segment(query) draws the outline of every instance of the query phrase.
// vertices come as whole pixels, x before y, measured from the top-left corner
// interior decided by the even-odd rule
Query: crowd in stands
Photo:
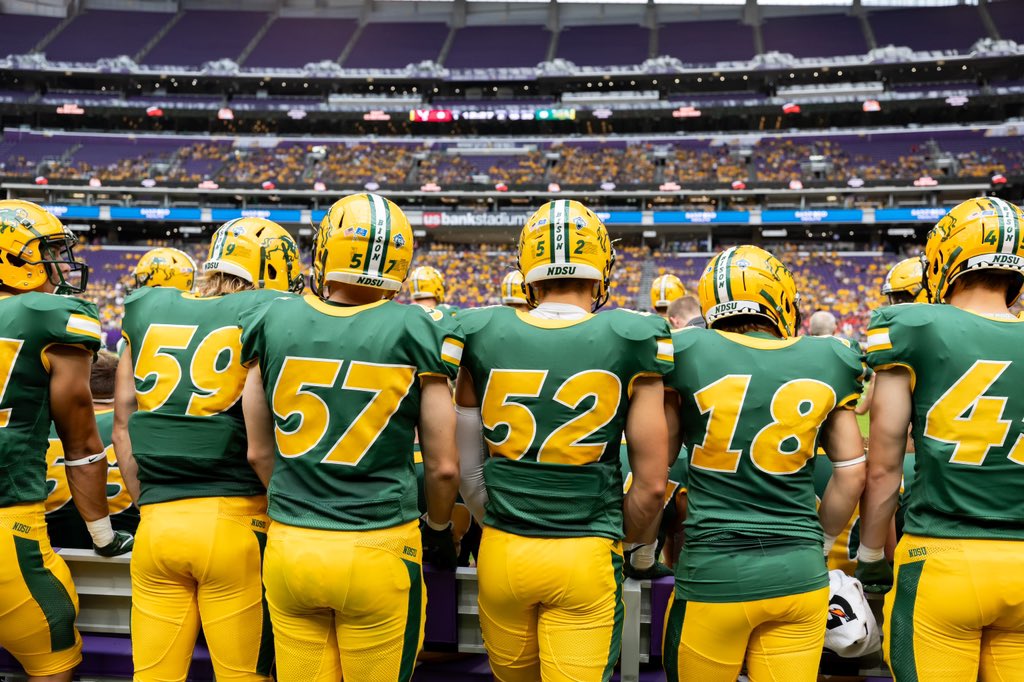
[[[791,244],[774,247],[773,251],[793,270],[801,297],[800,305],[805,323],[816,310],[829,310],[837,316],[841,333],[853,338],[859,338],[866,328],[870,311],[883,303],[879,290],[887,269],[900,258],[883,252],[853,256],[827,251],[809,251]],[[447,303],[459,309],[500,304],[500,283],[505,274],[516,267],[515,245],[510,243],[463,245],[436,243],[417,247],[414,265],[432,265],[444,274],[447,292]],[[668,245],[665,249],[652,251],[645,246],[621,245],[617,247],[608,307],[646,308],[647,302],[644,277],[646,260],[651,259],[654,265],[649,277],[672,272],[681,278],[689,293],[697,294],[697,284],[708,259],[707,255],[689,255],[704,252],[704,246],[695,242],[681,242]],[[124,299],[131,284],[131,272],[142,253],[159,244],[149,243],[127,250],[112,250],[96,245],[86,245],[80,256],[93,267],[87,297],[98,304],[103,326],[112,342],[116,342]],[[186,251],[200,264],[205,260],[207,244],[187,243],[173,245]],[[403,290],[397,300],[409,302],[408,292]],[[308,245],[302,245],[301,251],[308,258]]]
[[[692,140],[671,144],[556,143],[515,154],[491,155],[461,155],[449,149],[414,143],[330,143],[282,142],[270,147],[234,145],[228,140],[189,142],[160,139],[149,150],[143,142],[100,143],[86,139],[77,144],[49,139],[0,145],[0,175],[33,175],[39,173],[55,179],[98,179],[103,183],[126,182],[150,178],[158,182],[197,183],[206,180],[256,185],[270,180],[277,185],[310,185],[318,181],[331,185],[390,185],[436,183],[442,187],[473,183],[519,185],[553,182],[570,185],[681,183],[783,182],[823,180],[844,183],[854,176],[866,181],[890,179],[913,180],[924,175],[974,177],[1024,173],[1024,142],[1018,139],[906,137],[890,135],[885,139],[765,137],[753,144],[739,146]]]

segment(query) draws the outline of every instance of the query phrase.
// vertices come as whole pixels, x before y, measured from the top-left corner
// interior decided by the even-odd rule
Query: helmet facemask
[[[33,261],[17,256],[8,255],[8,262],[15,258],[27,265],[43,265],[49,281],[54,287],[54,293],[60,295],[70,295],[83,293],[87,287],[89,270],[88,265],[74,258],[73,249],[78,240],[72,235],[65,236],[41,237],[37,240],[40,259]],[[29,251],[28,244],[22,253]],[[68,267],[68,272],[64,271],[63,267]]]

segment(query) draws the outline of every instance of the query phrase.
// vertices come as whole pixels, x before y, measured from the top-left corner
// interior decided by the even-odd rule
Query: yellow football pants
[[[273,642],[262,589],[261,568],[267,526],[266,497],[249,497],[193,498],[142,506],[131,565],[133,595],[131,625],[135,679],[139,682],[178,682],[186,678],[201,623],[218,681],[268,681],[273,658]]]
[[[601,681],[609,679],[620,652],[624,607],[622,599],[622,551],[620,542],[598,537],[560,538],[532,538],[506,533],[491,527],[484,527],[478,563],[479,613],[483,638],[493,674],[499,682]]]
[[[951,539],[904,535],[896,548],[894,589],[886,596],[884,608],[884,632],[885,654],[896,682],[980,680],[984,682],[1018,682],[1024,678],[1024,542],[1007,540]]]
[[[71,670],[81,662],[82,641],[75,627],[78,610],[78,599],[69,570],[63,560],[53,552],[47,535],[43,502],[0,508],[0,645],[16,658],[29,676],[47,676]]]
[[[673,593],[668,606],[663,644],[663,660],[669,682],[735,682],[745,659],[750,682],[812,682],[816,680],[826,630],[829,589],[825,587],[808,593],[744,602],[714,603],[677,600]]]
[[[372,531],[344,532],[300,528],[276,522],[270,528],[265,567],[265,582],[275,634],[279,682],[338,682],[343,672],[349,682],[409,681],[423,640],[426,599],[422,578],[421,541],[417,522]]]

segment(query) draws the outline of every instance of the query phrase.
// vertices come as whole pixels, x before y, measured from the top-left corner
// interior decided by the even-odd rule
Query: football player
[[[676,567],[676,586],[666,619],[664,659],[668,680],[735,681],[745,659],[751,680],[815,681],[825,633],[829,583],[822,555],[845,526],[861,494],[864,477],[863,443],[852,408],[861,392],[861,356],[834,338],[798,337],[798,297],[791,273],[777,258],[755,246],[739,246],[723,251],[710,261],[700,280],[699,299],[709,329],[689,328],[674,332],[675,368],[665,384],[678,395],[677,405],[668,409],[669,431],[689,448],[686,541]],[[812,460],[819,433],[835,469],[820,508],[816,510]]]
[[[260,218],[242,218],[225,223],[214,233],[197,296],[169,287],[143,287],[130,294],[125,303],[123,334],[128,344],[119,362],[115,399],[114,445],[122,476],[142,514],[132,566],[132,607],[131,630],[136,681],[181,680],[186,676],[198,632],[202,624],[217,680],[268,680],[274,653],[270,627],[262,597],[261,566],[268,522],[265,488],[247,461],[246,437],[240,400],[247,370],[240,363],[239,313],[303,288],[296,243],[280,225]]]
[[[668,307],[672,301],[687,295],[685,288],[680,279],[672,274],[666,274],[656,277],[652,282],[650,294],[651,310],[667,320],[668,314]]]
[[[91,369],[90,385],[97,425],[108,464],[106,489],[111,520],[113,529],[135,534],[139,521],[139,514],[124,484],[116,459],[111,439],[113,420],[114,387],[118,356],[102,349]],[[92,541],[84,521],[71,501],[71,495],[64,466],[65,456],[63,446],[55,428],[51,426],[46,456],[48,492],[45,505],[47,526],[51,543],[57,547],[91,549]]]
[[[141,257],[133,272],[134,288],[147,287],[169,287],[188,292],[192,291],[195,283],[196,265],[192,257],[177,248],[161,247],[149,251]]]
[[[420,266],[413,269],[408,277],[411,297],[414,302],[432,309],[439,310],[448,315],[454,316],[458,312],[456,308],[445,303],[446,297],[446,290],[443,276],[440,271],[431,266]]]
[[[1024,495],[1024,325],[1007,310],[1024,289],[1024,215],[1019,207],[996,197],[979,197],[955,206],[929,233],[925,247],[924,284],[933,305],[897,305],[874,311],[868,332],[867,358],[877,373],[871,423],[868,483],[861,506],[862,527],[858,574],[867,587],[889,587],[894,579],[881,548],[896,508],[908,427],[912,425],[916,454],[915,477],[902,537],[895,551],[895,586],[885,599],[885,653],[895,680],[1024,680],[1024,571]]]
[[[132,549],[132,536],[112,529],[106,494],[106,456],[97,430],[89,384],[90,366],[101,345],[97,306],[63,294],[81,294],[87,286],[88,267],[74,259],[75,236],[53,215],[36,204],[15,199],[0,202],[0,461],[0,638],[0,646],[10,652],[24,668],[30,681],[70,682],[73,668],[81,661],[82,642],[75,626],[78,608],[77,595],[65,562],[52,551],[44,518],[44,504],[47,494],[45,451],[51,420],[63,444],[66,475],[71,495],[85,523],[97,554],[116,556]]]
[[[450,521],[458,486],[458,458],[454,441],[454,414],[448,382],[456,373],[464,342],[456,321],[422,305],[402,305],[391,301],[404,282],[413,253],[411,226],[398,206],[376,194],[355,194],[339,200],[328,210],[314,238],[311,285],[315,296],[274,302],[243,317],[242,360],[251,366],[244,399],[251,458],[269,488],[271,519],[264,578],[276,642],[278,679],[282,682],[337,682],[342,673],[351,680],[409,680],[422,642],[426,598],[422,578],[422,561],[454,570],[456,560]],[[423,458],[426,511],[420,528],[413,454],[414,433],[417,429]]]
[[[520,236],[518,252],[531,312],[524,312],[497,305],[460,314],[467,342],[456,390],[459,454],[464,464],[463,497],[484,526],[478,563],[480,621],[491,668],[497,680],[608,680],[620,652],[622,624],[622,540],[644,541],[663,504],[668,464],[662,377],[672,366],[668,325],[656,316],[619,309],[592,315],[607,300],[614,254],[605,226],[593,212],[576,201],[558,200],[543,206],[529,219]],[[624,499],[618,453],[625,429],[634,481]],[[489,452],[481,452],[481,427]]]
[[[501,301],[502,305],[508,306],[516,310],[527,312],[530,308],[526,295],[523,276],[520,271],[516,270],[506,274],[502,280],[501,287]]]
[[[689,326],[697,326],[701,327],[705,326],[703,318],[701,317],[699,300],[696,296],[690,295],[685,295],[674,300],[668,305],[666,313],[670,326],[673,330],[680,329]]]

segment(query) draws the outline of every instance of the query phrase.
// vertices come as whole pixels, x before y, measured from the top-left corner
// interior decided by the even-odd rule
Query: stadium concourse
[[[881,252],[848,256],[840,252],[799,248],[793,243],[781,243],[772,250],[793,269],[801,294],[801,310],[805,325],[814,311],[825,310],[837,316],[839,333],[850,339],[862,340],[870,311],[882,303],[881,285],[887,271],[901,256]],[[469,245],[430,243],[427,249],[417,251],[414,264],[435,266],[444,275],[448,303],[459,309],[501,304],[501,279],[516,266],[515,248],[510,245]],[[663,274],[677,274],[690,293],[695,293],[697,282],[709,259],[709,254],[688,255],[687,251],[697,251],[697,243],[668,244],[666,249],[651,249],[645,246],[618,246],[609,306],[649,311],[648,289],[653,278]],[[125,295],[132,282],[131,273],[141,255],[151,249],[165,244],[184,248],[200,266],[207,258],[208,244],[173,243],[154,241],[134,246],[107,247],[87,243],[81,251],[82,257],[91,267],[90,285],[85,297],[98,305],[108,343],[112,348],[120,337],[120,323]],[[409,300],[407,287],[400,295],[400,300]]]

